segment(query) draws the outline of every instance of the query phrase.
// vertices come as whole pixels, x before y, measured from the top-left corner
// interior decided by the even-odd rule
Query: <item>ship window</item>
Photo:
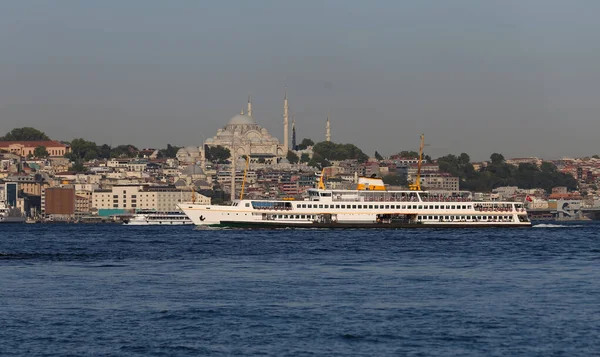
[[[340,205],[336,205],[335,208],[338,209],[340,208]]]
[[[391,207],[388,205],[386,205],[385,208],[388,209]]]
[[[451,209],[456,209],[456,207],[457,206],[453,205],[452,204]]]
[[[402,209],[406,209],[406,205],[402,205],[402,207],[401,205]]]
[[[307,205],[306,204],[302,204],[301,207],[302,208],[306,208]]]
[[[420,205],[419,204],[418,209],[422,209],[422,205]]]
[[[434,220],[438,220],[438,216],[433,216],[434,218]]]
[[[312,208],[312,204],[308,204],[307,206],[308,208]]]
[[[356,205],[352,205],[352,208],[355,209],[358,207]]]
[[[448,220],[449,218],[449,216],[445,216],[445,219]]]
[[[305,219],[305,215],[301,215],[301,219]]]
[[[346,205],[342,205],[341,208],[344,209],[346,208]]]
[[[320,203],[319,208],[323,208],[323,205],[321,204]]]
[[[283,218],[286,219],[290,216],[287,215],[284,215]]]
[[[324,204],[324,208],[329,208],[329,205],[326,204],[325,206]]]

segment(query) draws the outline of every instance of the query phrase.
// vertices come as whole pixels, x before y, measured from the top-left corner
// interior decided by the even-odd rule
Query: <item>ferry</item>
[[[197,226],[252,228],[447,228],[510,227],[532,227],[523,203],[513,202],[485,202],[473,201],[471,192],[438,192],[417,190],[395,191],[387,190],[381,178],[360,177],[355,190],[345,190],[325,189],[321,178],[318,187],[307,191],[308,197],[304,200],[260,200],[242,199],[233,201],[231,205],[208,205],[180,202],[179,207]]]
[[[185,214],[181,212],[167,212],[145,211],[138,211],[134,216],[129,219],[124,219],[123,222],[124,224],[133,225],[189,225],[193,224],[192,220]]]
[[[22,214],[20,210],[9,206],[3,201],[0,201],[0,223],[23,223],[27,220]]]

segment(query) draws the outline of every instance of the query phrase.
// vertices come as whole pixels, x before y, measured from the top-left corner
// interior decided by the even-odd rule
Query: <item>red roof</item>
[[[25,147],[36,147],[40,146],[49,147],[68,147],[60,142],[52,140],[48,140],[50,141],[0,141],[0,148],[8,148],[10,145],[17,144],[21,145]]]

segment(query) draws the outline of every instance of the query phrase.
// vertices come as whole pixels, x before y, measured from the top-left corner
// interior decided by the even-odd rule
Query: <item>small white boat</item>
[[[189,225],[193,224],[192,220],[187,217],[183,212],[167,212],[145,211],[138,211],[132,218],[127,220],[123,220],[124,224],[133,225]]]

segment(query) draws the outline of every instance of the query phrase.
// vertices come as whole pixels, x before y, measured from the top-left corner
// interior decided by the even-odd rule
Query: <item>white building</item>
[[[192,201],[194,196],[195,202],[201,204],[210,204],[210,198],[193,192],[190,190],[178,189],[171,186],[126,185],[115,185],[111,189],[94,191],[92,195],[92,207],[98,209],[114,209],[137,210],[178,211],[177,204],[181,202],[188,202]]]

